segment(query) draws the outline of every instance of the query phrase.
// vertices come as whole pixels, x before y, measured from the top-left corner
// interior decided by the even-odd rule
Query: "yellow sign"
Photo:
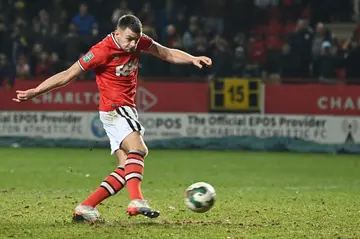
[[[261,106],[261,79],[251,79],[229,78],[225,78],[215,81],[211,82],[210,86],[211,96],[211,110],[220,111],[235,111],[244,112],[249,111],[254,112],[260,112]]]
[[[224,82],[224,108],[232,110],[237,109],[248,109],[249,107],[249,93],[248,82],[243,80],[235,79],[225,79]]]

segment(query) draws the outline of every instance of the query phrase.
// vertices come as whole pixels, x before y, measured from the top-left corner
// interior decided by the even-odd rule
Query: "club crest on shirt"
[[[85,55],[84,54],[83,61],[86,63],[90,61],[94,58],[94,54],[90,51]]]

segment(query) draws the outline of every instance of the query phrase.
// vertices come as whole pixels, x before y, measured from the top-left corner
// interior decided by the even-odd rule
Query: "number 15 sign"
[[[224,78],[211,82],[210,86],[211,96],[211,110],[216,111],[251,112],[261,112],[261,90],[262,84],[260,79],[251,79],[229,78]]]

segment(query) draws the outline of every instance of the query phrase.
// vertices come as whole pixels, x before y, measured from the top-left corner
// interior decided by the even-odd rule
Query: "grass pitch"
[[[151,151],[145,162],[145,172],[143,186],[143,192],[152,207],[161,211],[160,218],[153,220],[139,216],[129,219],[125,212],[129,200],[126,190],[107,200],[97,208],[108,223],[101,225],[75,224],[70,221],[74,207],[86,197],[116,167],[116,159],[108,155],[110,150],[62,149],[25,149],[0,149],[0,238],[176,238],[186,239],[199,238],[340,238],[360,238],[360,157],[341,155],[311,155],[279,153],[193,151]],[[196,181],[204,181],[213,185],[217,192],[217,200],[213,209],[203,214],[193,213],[184,206],[183,197],[185,188]]]

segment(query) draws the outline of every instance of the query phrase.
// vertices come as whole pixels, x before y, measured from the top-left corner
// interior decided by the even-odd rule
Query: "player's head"
[[[115,36],[118,43],[122,49],[129,52],[135,50],[139,40],[142,33],[142,24],[140,20],[136,17],[132,15],[124,15],[119,19],[117,24],[117,28],[115,32]]]

